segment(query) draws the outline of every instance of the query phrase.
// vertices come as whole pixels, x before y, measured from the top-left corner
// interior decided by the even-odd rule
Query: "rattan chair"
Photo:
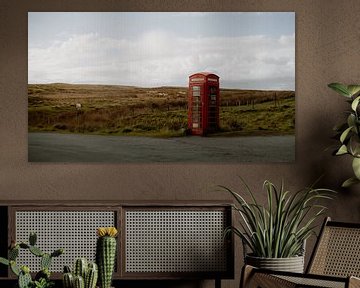
[[[299,287],[312,287],[351,288],[360,287],[360,248],[360,224],[333,222],[330,218],[326,218],[323,225],[305,274],[286,272],[282,272],[260,269],[247,265],[243,268],[240,287],[245,288],[252,288]]]

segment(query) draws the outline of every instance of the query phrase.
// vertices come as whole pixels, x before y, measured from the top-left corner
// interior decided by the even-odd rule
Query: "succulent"
[[[41,269],[45,269],[45,268],[49,269],[51,264],[52,258],[52,256],[50,254],[46,253],[44,253],[41,258]]]
[[[8,266],[10,265],[10,261],[7,259],[0,257],[0,263]]]
[[[36,233],[32,232],[29,237],[29,243],[19,242],[21,243],[12,242],[8,251],[8,259],[0,257],[0,263],[9,266],[12,271],[18,278],[18,284],[19,288],[27,288],[31,287],[40,288],[46,288],[51,287],[53,283],[50,280],[50,272],[49,270],[53,257],[57,257],[64,253],[63,249],[58,249],[50,254],[43,252],[39,247],[35,246],[37,241],[37,237]],[[29,252],[38,257],[41,257],[41,263],[40,261],[41,270],[37,273],[35,277],[35,281],[33,281],[30,274],[30,270],[28,266],[23,266],[19,267],[16,262],[20,249],[28,250]]]
[[[73,285],[75,285],[72,287],[77,288],[85,288],[85,285],[84,280],[82,276],[77,275],[77,276],[74,277]]]
[[[30,274],[30,270],[27,266],[23,266],[21,269],[21,270],[18,277],[18,284],[19,288],[28,288],[32,282],[32,279]]]
[[[96,286],[97,281],[98,277],[98,267],[96,263],[90,263],[88,266],[88,268],[85,279],[85,288],[95,288]]]
[[[57,257],[64,253],[64,250],[62,249],[59,249],[55,250],[55,251],[51,253],[51,257]]]
[[[31,246],[27,244],[22,242],[22,243],[19,244],[19,247],[23,249],[29,249],[30,247]]]
[[[49,288],[54,286],[54,283],[52,282],[47,281],[47,280],[43,278],[41,279],[37,281],[37,280],[33,282],[33,288]]]
[[[97,234],[99,237],[97,240],[96,255],[96,259],[99,270],[99,283],[100,288],[110,288],[111,286],[112,276],[114,269],[116,254],[116,248],[117,244],[116,243],[117,229],[114,227],[102,227],[97,229]]]
[[[78,258],[74,264],[74,273],[72,273],[69,266],[64,266],[64,271],[62,279],[63,279],[63,288],[95,288],[97,283],[98,275],[98,269],[96,263],[91,263],[93,262],[88,263],[87,259],[83,258]]]
[[[29,236],[29,244],[32,246],[36,245],[37,240],[37,236],[36,233],[32,232],[31,232]]]
[[[86,258],[79,258],[75,261],[74,272],[75,276],[81,276],[84,280],[87,270],[88,266],[88,262]]]
[[[67,266],[64,267],[64,272],[62,277],[63,283],[63,287],[66,288],[73,288],[74,278],[73,274],[71,272],[69,267]]]
[[[40,250],[41,249],[35,246],[32,245],[28,248],[30,252],[34,255],[39,257],[43,256],[44,253]]]
[[[14,260],[10,260],[9,264],[12,271],[16,276],[20,276],[19,275],[21,271],[20,268],[19,268]]]
[[[48,279],[50,279],[50,276],[51,274],[48,268],[45,268],[41,270],[35,275],[35,280]]]
[[[13,260],[15,261],[19,254],[19,247],[18,245],[8,251],[8,256],[9,260]]]
[[[63,273],[71,273],[71,268],[69,266],[65,265],[63,269]]]

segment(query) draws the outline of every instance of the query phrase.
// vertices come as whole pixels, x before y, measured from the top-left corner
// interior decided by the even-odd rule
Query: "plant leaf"
[[[350,131],[352,130],[353,126],[348,127],[346,130],[344,130],[340,137],[341,144],[342,142],[343,144],[346,139]]]
[[[15,261],[10,261],[10,267],[12,271],[15,275],[19,276],[20,272],[21,272],[20,268],[17,266]]]
[[[353,111],[357,111],[356,110],[359,104],[360,98],[360,96],[356,97],[352,102],[351,107]]]
[[[357,135],[353,135],[350,139],[349,143],[349,147],[351,147],[353,157],[360,157],[360,140],[358,136]]]
[[[343,188],[347,188],[353,185],[358,184],[360,183],[360,180],[355,177],[351,177],[353,178],[350,178],[343,182],[342,186]]]
[[[9,265],[9,260],[5,258],[1,257],[0,258],[0,263],[5,265]]]
[[[345,130],[348,126],[352,126],[348,123],[341,123],[343,124],[339,124],[333,127],[333,130],[337,132],[341,132]]]
[[[353,96],[360,92],[360,85],[348,85],[347,87],[348,93],[349,91],[350,96]]]
[[[350,113],[347,119],[347,123],[349,127],[351,126],[355,126],[356,116],[352,113]]]
[[[347,97],[351,97],[351,96],[346,85],[339,83],[332,83],[328,84],[328,87],[332,89],[343,96]]]
[[[348,153],[348,149],[347,149],[346,145],[342,145],[338,150],[335,155],[343,155]]]
[[[314,227],[313,223],[318,217],[324,213],[325,207],[317,204],[317,200],[331,199],[330,192],[335,192],[327,189],[322,189],[306,188],[293,193],[284,190],[283,182],[279,190],[269,181],[265,181],[264,186],[267,196],[267,204],[263,206],[256,202],[255,197],[251,197],[252,202],[248,202],[239,194],[225,187],[221,187],[234,196],[237,204],[232,206],[240,215],[239,228],[234,227],[226,229],[226,233],[232,232],[243,240],[243,243],[250,248],[255,256],[262,257],[289,257],[299,255],[303,246],[304,241],[313,234]],[[245,185],[246,193],[252,193],[250,189]],[[310,217],[310,211],[313,212]]]
[[[356,177],[356,178],[360,180],[360,158],[354,157],[352,164],[352,166],[354,173]]]

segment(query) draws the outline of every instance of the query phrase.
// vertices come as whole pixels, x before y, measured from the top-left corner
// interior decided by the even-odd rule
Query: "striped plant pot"
[[[302,273],[304,272],[304,256],[298,256],[286,258],[271,258],[255,257],[250,255],[246,255],[245,259],[245,263],[252,266],[259,268],[273,270],[278,271],[282,271]]]

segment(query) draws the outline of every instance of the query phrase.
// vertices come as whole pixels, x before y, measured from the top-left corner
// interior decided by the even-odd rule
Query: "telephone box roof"
[[[214,76],[218,78],[220,77],[216,75],[216,74],[208,72],[200,72],[193,74],[188,77],[190,78],[196,75],[202,75],[206,77],[211,76],[209,75]]]

